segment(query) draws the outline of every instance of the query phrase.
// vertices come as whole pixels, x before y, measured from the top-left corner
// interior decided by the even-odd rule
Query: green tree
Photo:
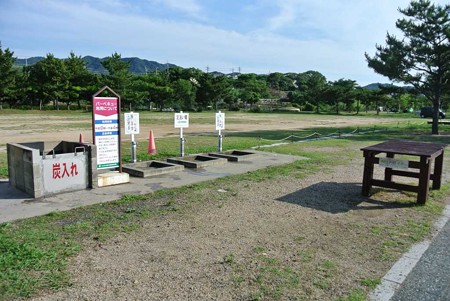
[[[414,106],[414,98],[411,94],[407,93],[403,93],[405,94],[401,94],[399,97],[400,110],[403,111],[408,110]]]
[[[148,76],[144,75],[132,75],[130,79],[130,83],[129,83],[127,91],[125,95],[128,101],[129,109],[131,112],[134,108],[143,107],[147,105],[150,99],[150,84],[148,81]]]
[[[388,96],[389,100],[387,104],[387,108],[389,111],[396,112],[400,112],[404,109],[405,109],[407,104],[403,102],[402,101],[402,96],[406,94],[408,94],[408,89],[407,91],[404,87],[400,87],[393,85],[383,85],[379,87],[381,88],[380,89],[383,94]]]
[[[267,76],[267,82],[269,87],[272,91],[272,94],[277,94],[278,96],[280,91],[288,91],[293,89],[294,88],[293,84],[293,80],[284,74],[277,72],[273,73],[272,73]]]
[[[269,95],[268,90],[267,81],[260,78],[255,74],[240,74],[237,79],[235,83],[236,87],[240,90],[240,96],[241,100],[245,103],[249,103],[251,105],[255,104],[259,99],[268,97]]]
[[[322,100],[325,90],[327,86],[327,82],[326,77],[319,72],[310,70],[306,72],[298,74],[295,83],[297,90],[301,94],[297,96],[302,100],[300,105],[311,104],[316,108],[316,112],[319,113],[320,109],[320,104]]]
[[[190,80],[183,79],[181,78],[172,83],[172,85],[174,102],[177,104],[178,108],[180,108],[184,111],[191,111],[195,110],[196,106],[195,100],[196,96],[196,92],[197,88]]]
[[[66,100],[68,109],[70,109],[70,104],[73,100],[77,102],[78,109],[81,109],[81,100],[89,101],[89,96],[95,93],[95,89],[98,88],[98,81],[96,76],[92,74],[87,70],[86,63],[80,56],[76,56],[72,51],[68,58],[64,62],[65,68],[66,66],[68,85],[66,91]]]
[[[33,90],[35,86],[30,78],[30,72],[31,66],[27,66],[29,67],[18,68],[17,76],[15,80],[15,87],[13,96],[7,100],[11,109],[15,105],[23,105],[27,106],[29,105],[31,109],[36,103],[37,98]]]
[[[239,100],[240,102],[239,95],[239,90],[230,85],[225,94],[224,101],[225,104],[227,104],[229,110],[239,110]]]
[[[148,99],[150,103],[154,103],[161,112],[164,108],[171,106],[170,100],[172,99],[173,91],[165,76],[163,77],[158,74],[147,74],[145,80],[147,84],[148,95]]]
[[[39,100],[39,108],[42,109],[43,105],[49,101],[53,102],[53,106],[55,109],[59,109],[59,102],[63,97],[68,85],[67,74],[65,66],[62,60],[55,58],[53,54],[49,53],[46,58],[31,66],[29,70],[29,80],[30,82],[32,95]]]
[[[301,92],[297,90],[293,90],[295,91],[289,91],[287,95],[287,98],[289,102],[294,103],[299,107],[301,111],[305,110],[306,103]]]
[[[450,5],[436,5],[427,0],[413,0],[407,8],[398,10],[406,17],[396,21],[396,27],[403,32],[404,37],[400,39],[388,33],[386,40],[386,46],[376,45],[376,54],[372,57],[365,53],[368,66],[378,73],[387,77],[391,80],[411,84],[431,102],[434,109],[432,129],[432,134],[438,134],[438,111],[441,105],[441,99],[445,85],[445,80],[450,70]]]
[[[369,108],[372,103],[372,96],[374,92],[374,90],[364,89],[366,88],[357,87],[355,91],[355,94],[358,101],[357,111],[357,115],[363,108],[367,113],[369,109]]]
[[[230,89],[230,83],[227,77],[223,76],[214,76],[208,73],[203,73],[200,77],[197,81],[198,81],[198,86],[196,96],[196,102],[198,106],[202,109],[215,106],[216,103],[220,101],[224,101]]]
[[[349,106],[354,102],[356,90],[355,91],[356,86],[356,82],[353,80],[338,79],[340,80],[332,82],[328,86],[325,91],[326,99],[330,104],[335,106],[336,114],[340,114],[340,105],[343,104],[349,109]]]
[[[14,52],[10,51],[7,47],[4,52],[0,46],[0,109],[2,109],[2,102],[6,100],[13,98],[17,73],[17,70],[13,69],[13,65],[16,59],[13,56]]]
[[[116,52],[115,53],[101,61],[101,63],[106,70],[107,68],[108,74],[106,80],[110,88],[112,89],[121,96],[121,101],[124,106],[131,105],[130,95],[132,99],[132,97],[128,92],[133,93],[127,90],[130,88],[131,80],[131,75],[129,71],[130,62],[123,61],[120,54]]]

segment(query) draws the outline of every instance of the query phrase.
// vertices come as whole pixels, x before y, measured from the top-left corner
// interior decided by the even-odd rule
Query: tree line
[[[129,70],[129,63],[122,60],[121,54],[115,53],[101,61],[108,73],[104,75],[91,73],[87,68],[84,60],[73,52],[65,59],[59,59],[50,53],[42,60],[30,66],[16,67],[14,53],[9,48],[0,51],[0,101],[4,107],[17,108],[35,108],[42,109],[49,106],[55,109],[75,107],[81,109],[90,103],[92,95],[102,86],[107,85],[119,94],[124,108],[135,109],[145,109],[199,111],[217,107],[233,110],[248,108],[255,110],[271,109],[284,105],[293,106],[301,110],[312,111],[356,112],[383,107],[396,111],[419,107],[424,101],[415,91],[388,85],[372,90],[359,87],[354,80],[342,79],[335,81],[327,81],[326,77],[317,71],[308,71],[301,73],[272,73],[267,75],[247,74],[238,74],[226,75],[214,73],[207,73],[195,68],[172,67],[165,70],[155,70],[143,75],[132,74]],[[259,103],[267,105],[254,106]],[[266,102],[260,100],[272,100]]]

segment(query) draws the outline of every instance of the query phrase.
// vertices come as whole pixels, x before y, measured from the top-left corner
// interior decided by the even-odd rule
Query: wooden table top
[[[420,142],[416,141],[394,140],[389,141],[383,142],[378,144],[362,148],[360,149],[366,152],[366,151],[387,153],[391,153],[407,155],[434,157],[438,156],[443,151],[447,144],[438,143]]]

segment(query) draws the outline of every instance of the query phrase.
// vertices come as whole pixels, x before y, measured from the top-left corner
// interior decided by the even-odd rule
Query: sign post
[[[225,113],[222,113],[220,110],[219,112],[215,114],[216,120],[216,130],[218,130],[218,151],[221,152],[222,152],[222,147],[223,137],[221,132],[224,128],[225,130]]]
[[[119,167],[119,172],[122,172],[121,151],[120,118],[120,96],[107,86],[105,86],[93,95],[92,105],[93,141],[97,148],[97,169],[103,169]],[[97,97],[107,89],[115,97]]]
[[[180,157],[184,157],[184,144],[185,140],[183,136],[183,128],[188,128],[189,126],[189,113],[183,113],[181,110],[180,113],[175,113],[174,120],[174,127],[180,129]]]
[[[134,137],[135,134],[139,134],[139,113],[135,113],[131,112],[129,113],[125,113],[124,115],[125,127],[125,134],[130,135],[131,135],[131,151],[132,163],[136,163],[137,159],[136,158],[136,144]]]

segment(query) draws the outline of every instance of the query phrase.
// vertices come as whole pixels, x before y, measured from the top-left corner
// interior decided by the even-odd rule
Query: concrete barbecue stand
[[[15,188],[26,193],[35,199],[62,192],[81,190],[97,187],[96,150],[96,145],[82,143],[62,141],[48,152],[44,150],[45,142],[16,143],[7,144],[8,169],[10,185]]]

